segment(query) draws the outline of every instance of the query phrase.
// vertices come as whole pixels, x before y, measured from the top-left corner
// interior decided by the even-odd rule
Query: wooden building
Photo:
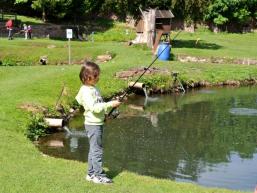
[[[159,43],[163,37],[168,41],[169,41],[169,35],[172,28],[171,26],[172,22],[172,18],[174,18],[174,16],[170,10],[169,10],[148,9],[150,10],[144,11],[141,10],[142,15],[141,19],[137,22],[136,28],[137,36],[133,43],[147,43],[147,46],[153,49],[153,53],[155,52],[157,48]]]

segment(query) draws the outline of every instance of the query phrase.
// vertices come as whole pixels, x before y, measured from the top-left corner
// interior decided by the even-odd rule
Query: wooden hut
[[[142,15],[141,19],[137,22],[136,28],[137,36],[133,43],[147,43],[148,47],[152,48],[153,52],[154,54],[162,37],[163,36],[164,36],[169,40],[169,35],[171,30],[171,26],[172,18],[175,18],[174,17],[173,13],[169,10],[148,9],[150,10],[144,11],[141,10]]]

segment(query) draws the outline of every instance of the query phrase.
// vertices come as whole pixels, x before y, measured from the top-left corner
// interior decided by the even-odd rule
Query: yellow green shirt
[[[85,122],[83,122],[87,125],[102,125],[104,124],[105,114],[111,109],[112,105],[112,101],[108,102],[104,102],[101,96],[99,91],[96,87],[92,86],[83,85],[80,89],[76,97],[75,97],[78,103],[83,106],[85,111],[84,114],[85,118]]]

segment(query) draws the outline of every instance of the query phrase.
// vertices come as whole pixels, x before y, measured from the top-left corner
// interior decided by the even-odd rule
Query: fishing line
[[[143,72],[133,84],[132,86],[126,88],[125,92],[119,99],[119,101],[123,101],[123,100],[125,97],[129,92],[136,84],[149,69],[155,62],[160,56],[170,45],[171,44],[167,44],[167,45],[155,58],[146,69],[145,67]],[[117,107],[113,107],[110,112],[109,111],[108,117],[115,118],[118,116],[118,112],[116,112],[114,111],[118,108]],[[177,36],[183,31],[181,30],[179,30],[177,34],[175,36],[171,41],[174,41]]]

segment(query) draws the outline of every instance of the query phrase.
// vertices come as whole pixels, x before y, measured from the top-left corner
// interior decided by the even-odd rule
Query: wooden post
[[[163,30],[158,30],[157,35],[155,39],[155,41],[152,51],[153,54],[156,54],[157,48],[158,46],[163,33]]]
[[[143,35],[144,33],[144,39],[147,44],[148,47],[152,48],[153,44],[153,40],[155,31],[155,21],[156,9],[150,9],[149,12],[144,11],[143,13],[144,23],[144,30]]]
[[[69,62],[69,66],[71,63],[71,54],[70,41],[70,37],[68,40],[68,51],[69,61],[68,59]]]
[[[156,9],[150,9],[149,12],[149,26],[148,33],[147,44],[149,48],[152,48],[153,47],[153,43],[155,30],[155,21],[156,13]]]

